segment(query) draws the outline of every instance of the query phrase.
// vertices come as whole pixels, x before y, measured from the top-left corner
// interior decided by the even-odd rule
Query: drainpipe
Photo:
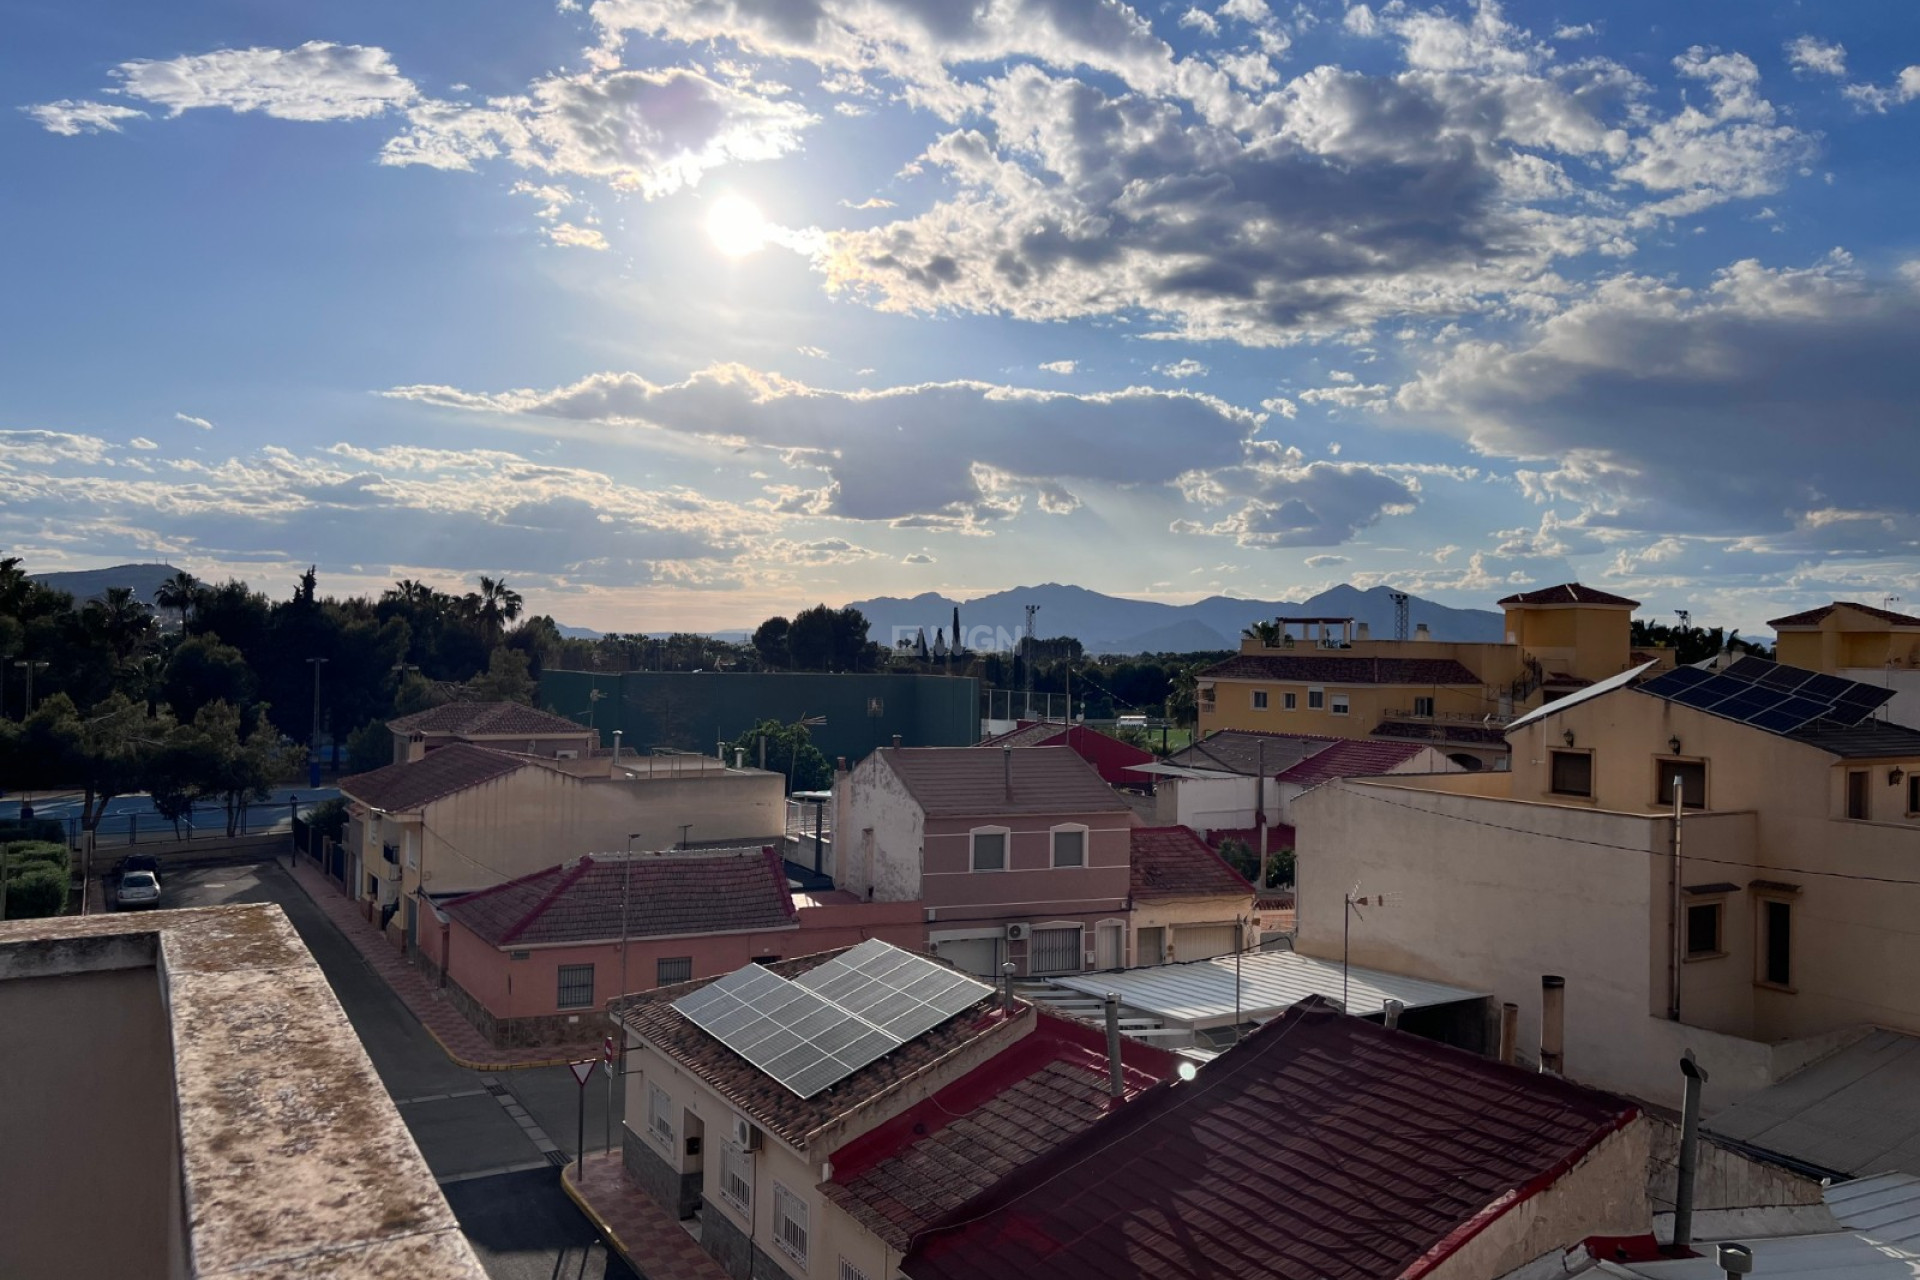
[[[1564,1075],[1564,1012],[1565,978],[1557,975],[1542,975],[1542,1020],[1539,1057],[1539,1069],[1543,1074]]]
[[[1012,747],[1003,745],[1003,772],[1005,795],[1008,801],[1012,801],[1012,790],[1011,767]]]
[[[1517,1053],[1518,1023],[1519,1010],[1516,1002],[1504,1002],[1501,1007],[1499,1024],[1498,1061],[1508,1065],[1514,1065]]]
[[[1684,1078],[1683,1114],[1677,1176],[1676,1204],[1672,1250],[1677,1254],[1687,1251],[1691,1241],[1702,1090],[1708,1075],[1697,1063],[1690,1048],[1681,1056],[1680,1065]]]
[[[1266,873],[1266,862],[1268,851],[1268,837],[1267,820],[1264,810],[1264,786],[1266,778],[1264,766],[1264,739],[1256,741],[1256,810],[1255,817],[1259,840],[1259,865],[1256,871],[1256,882],[1263,881]]]
[[[1113,1099],[1124,1099],[1125,1088],[1122,1064],[1119,1022],[1119,998],[1116,992],[1107,992],[1104,997],[1104,1007],[1110,1093]]]
[[[1682,848],[1683,780],[1677,775],[1673,782],[1673,822],[1671,875],[1672,919],[1669,965],[1669,1020],[1679,1021],[1681,1016],[1681,957],[1683,952],[1685,915],[1682,905]]]

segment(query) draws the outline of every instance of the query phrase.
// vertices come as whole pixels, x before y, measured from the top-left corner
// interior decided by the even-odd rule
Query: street
[[[320,965],[492,1280],[632,1280],[633,1272],[605,1248],[591,1225],[559,1186],[559,1162],[575,1154],[579,1090],[566,1066],[482,1073],[457,1066],[278,863],[256,863],[171,871],[165,875],[163,909],[266,901],[280,904]],[[586,1147],[591,1153],[606,1146],[608,1116],[606,1076],[598,1071],[586,1088]],[[619,1095],[615,1089],[612,1138],[619,1142]]]

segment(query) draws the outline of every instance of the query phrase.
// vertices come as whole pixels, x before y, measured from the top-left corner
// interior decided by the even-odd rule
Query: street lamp
[[[330,660],[324,657],[310,657],[305,661],[313,667],[314,681],[313,706],[310,737],[309,785],[313,789],[317,789],[320,783],[319,746],[320,706],[320,684],[322,667]]]
[[[22,659],[14,661],[14,666],[25,670],[25,709],[23,713],[23,720],[30,716],[33,708],[33,680],[35,671],[46,669],[50,664],[47,660],[31,661]]]
[[[632,833],[627,836],[626,857],[623,866],[623,887],[621,909],[621,941],[620,945],[621,967],[621,985],[619,994],[623,996],[628,992],[628,951],[629,907],[633,842],[643,833]]]

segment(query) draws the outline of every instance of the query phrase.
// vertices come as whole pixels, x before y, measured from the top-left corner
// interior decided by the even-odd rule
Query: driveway
[[[632,1280],[632,1272],[600,1242],[592,1227],[560,1188],[558,1164],[575,1153],[581,1091],[566,1067],[483,1073],[456,1066],[284,869],[272,862],[173,871],[165,875],[163,908],[177,908],[234,903],[274,902],[281,906],[318,961],[492,1280]],[[586,1090],[586,1149],[603,1150],[608,1130],[607,1083],[598,1074]],[[612,1137],[619,1141],[619,1092],[615,1089]]]

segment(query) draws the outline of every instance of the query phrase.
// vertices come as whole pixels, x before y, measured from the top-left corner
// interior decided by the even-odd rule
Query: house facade
[[[1291,803],[1303,792],[1335,777],[1411,773],[1456,772],[1461,769],[1442,748],[1428,743],[1379,738],[1350,739],[1227,731],[1200,740],[1155,768],[1154,819],[1158,825],[1183,825],[1205,836],[1219,831],[1256,833],[1251,843],[1257,845],[1261,817],[1269,829],[1269,849],[1282,847],[1273,843],[1273,829],[1292,826]]]
[[[1920,618],[1860,603],[1842,601],[1770,621],[1777,638],[1776,657],[1781,662],[1869,684],[1878,684],[1896,691],[1887,708],[1891,719],[1901,724],[1920,724]]]
[[[1130,966],[1147,966],[1209,958],[1251,948],[1260,942],[1262,914],[1254,908],[1254,886],[1230,866],[1190,828],[1177,826],[1134,828],[1130,834],[1131,950],[1125,961]]]
[[[970,748],[882,748],[835,779],[835,885],[864,899],[883,902],[916,901],[924,906],[928,944],[943,958],[972,974],[995,975],[1010,961],[1022,976],[1120,967],[1127,945],[1131,809],[1084,759],[1066,747],[1004,747],[993,751]]]
[[[421,759],[428,753],[456,742],[551,758],[585,758],[599,745],[598,734],[568,718],[517,703],[460,701],[445,704],[387,722],[393,738],[394,764]]]
[[[1660,1102],[1678,1101],[1673,1061],[1690,1046],[1713,1075],[1717,1105],[1733,1102],[1877,1026],[1920,1031],[1920,997],[1903,977],[1920,965],[1920,938],[1909,925],[1920,904],[1920,807],[1920,732],[1874,718],[1847,725],[1820,719],[1780,732],[1736,716],[1768,717],[1766,688],[1802,684],[1815,674],[1748,658],[1719,676],[1684,668],[1653,680],[1633,673],[1544,708],[1512,726],[1513,770],[1496,774],[1357,779],[1315,789],[1296,801],[1300,951],[1485,990],[1518,1006],[1522,1052],[1538,1044],[1541,975],[1565,978],[1567,1073]],[[1866,708],[1885,698],[1885,690],[1836,681],[1820,689]],[[1723,713],[1690,704],[1726,696]],[[1369,904],[1349,912],[1346,897],[1355,892]]]

